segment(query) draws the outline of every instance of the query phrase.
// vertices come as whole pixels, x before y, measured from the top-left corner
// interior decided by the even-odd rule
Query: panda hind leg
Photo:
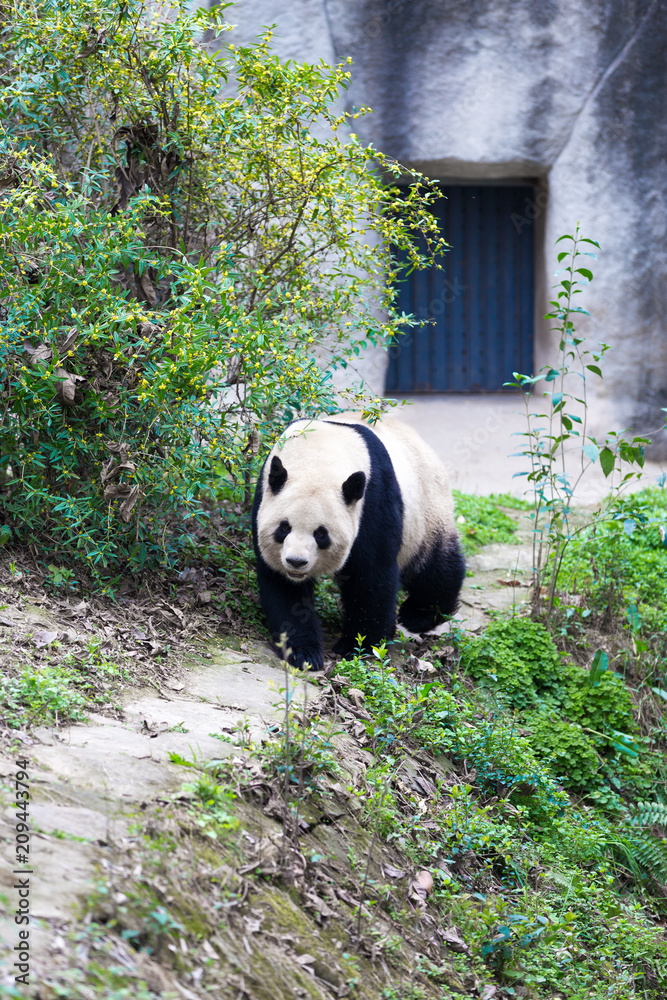
[[[398,617],[399,623],[411,632],[420,633],[430,631],[457,610],[461,586],[465,577],[466,567],[457,536],[453,535],[447,538],[439,537],[428,552],[419,554],[402,572],[401,583],[409,595],[400,607]]]

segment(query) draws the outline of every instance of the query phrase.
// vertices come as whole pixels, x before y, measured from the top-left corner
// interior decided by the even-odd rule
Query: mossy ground
[[[182,791],[147,798],[125,836],[109,844],[96,886],[68,940],[74,959],[38,986],[39,995],[77,1000],[203,996],[266,998],[355,996],[383,1000],[529,997],[538,1000],[661,1000],[667,991],[667,956],[663,928],[667,912],[665,737],[655,647],[635,619],[624,629],[617,614],[607,659],[591,671],[592,654],[603,633],[601,609],[582,615],[589,603],[569,603],[564,592],[554,637],[522,615],[500,615],[481,635],[472,638],[454,629],[435,642],[409,643],[340,663],[307,706],[292,702],[283,722],[253,740],[244,726],[220,730],[221,758],[216,764],[195,756],[184,761]],[[320,594],[333,631],[338,623],[334,592]],[[59,667],[51,651],[34,669],[46,678]],[[505,505],[502,512],[516,523],[516,509]],[[55,722],[48,713],[26,723]],[[178,643],[163,657],[168,665]]]

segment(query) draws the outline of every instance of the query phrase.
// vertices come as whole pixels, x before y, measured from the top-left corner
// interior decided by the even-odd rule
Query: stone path
[[[255,643],[244,654],[231,649],[210,647],[210,659],[192,659],[181,676],[169,679],[160,691],[134,691],[125,703],[123,722],[90,713],[86,722],[57,729],[41,728],[27,736],[21,752],[30,760],[31,808],[31,914],[31,982],[38,983],[65,945],[64,934],[77,918],[77,905],[94,887],[96,872],[105,862],[106,846],[123,838],[143,803],[176,794],[186,779],[183,767],[170,763],[170,752],[187,759],[207,760],[239,752],[237,748],[210,735],[247,724],[251,738],[257,740],[280,715],[285,671],[266,645]],[[467,561],[474,575],[466,580],[459,619],[461,626],[473,632],[481,630],[488,611],[518,605],[528,594],[524,586],[505,586],[503,580],[530,580],[530,550],[516,545],[491,545]],[[15,812],[10,788],[16,768],[13,758],[0,754],[0,773],[4,792],[0,828],[1,849],[0,871],[0,986],[13,984],[11,949],[18,939],[13,917],[16,904],[13,869]],[[47,628],[63,630],[65,626],[39,607],[21,613],[15,608],[5,608],[2,615],[28,631]]]
[[[187,759],[209,760],[238,752],[235,747],[210,735],[247,723],[251,738],[258,739],[280,715],[281,690],[284,686],[284,671],[269,649],[257,643],[249,654],[227,649],[212,649],[211,660],[193,660],[183,679],[171,682],[182,691],[137,692],[125,703],[123,722],[90,713],[87,722],[56,730],[41,728],[33,732],[21,750],[30,761],[31,809],[31,911],[34,922],[31,931],[31,982],[38,982],[63,944],[62,936],[77,913],[77,902],[92,890],[97,866],[104,863],[105,846],[123,836],[143,802],[177,793],[185,779],[183,767],[170,763],[170,752]],[[4,754],[0,758],[4,805],[0,819],[1,860],[0,868],[0,985],[9,986],[13,980],[8,952],[17,942],[17,929],[13,917],[16,901],[13,868],[15,814],[9,789],[17,768],[13,759]],[[59,626],[51,616],[36,620],[33,614],[29,626]]]

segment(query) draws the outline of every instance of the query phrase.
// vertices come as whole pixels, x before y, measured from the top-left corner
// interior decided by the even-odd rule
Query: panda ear
[[[274,455],[271,461],[268,479],[269,486],[273,494],[277,494],[283,487],[287,479],[287,471],[278,457]]]
[[[366,482],[366,474],[362,471],[358,471],[349,476],[342,486],[342,491],[345,502],[348,506],[361,499],[364,493]]]

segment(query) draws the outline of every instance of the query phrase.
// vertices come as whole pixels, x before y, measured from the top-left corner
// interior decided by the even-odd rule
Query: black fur
[[[371,469],[368,480],[355,473],[342,484],[343,498],[347,504],[364,495],[364,505],[358,533],[347,561],[335,577],[341,592],[343,608],[343,634],[333,649],[340,655],[349,655],[357,646],[357,635],[365,636],[363,646],[368,648],[394,636],[396,623],[396,598],[400,582],[409,593],[400,610],[399,621],[411,631],[420,632],[431,629],[456,609],[459,590],[465,574],[465,566],[456,535],[438,541],[431,549],[420,554],[399,574],[397,559],[402,540],[403,502],[389,454],[384,445],[371,429],[361,424],[339,424],[354,430],[363,438],[369,453]],[[274,643],[278,645],[282,632],[287,634],[291,651],[290,662],[300,668],[307,662],[315,669],[323,669],[323,655],[321,629],[314,608],[312,581],[294,583],[268,566],[262,558],[257,541],[257,516],[262,500],[262,477],[260,473],[253,505],[252,524],[261,602]],[[274,473],[281,479],[279,490],[287,479],[287,472],[274,456],[270,469],[269,484]]]
[[[274,456],[272,459],[268,479],[269,486],[273,494],[277,494],[283,487],[287,479],[287,472],[278,456]]]
[[[273,535],[274,539],[277,543],[282,544],[291,531],[291,526],[288,521],[283,520],[276,529]]]
[[[363,496],[366,483],[366,477],[364,471],[359,471],[350,475],[346,481],[342,485],[342,491],[345,503],[349,506],[354,502],[360,500]]]
[[[399,582],[397,559],[402,539],[403,503],[391,460],[385,446],[369,427],[359,424],[346,425],[361,435],[368,449],[371,462],[371,470],[364,497],[364,505],[358,534],[346,563],[334,577],[340,589],[343,607],[343,632],[333,651],[342,656],[349,655],[357,646],[357,635],[365,636],[364,646],[368,648],[394,636],[396,619],[396,598]]]
[[[314,531],[313,536],[319,549],[324,550],[328,549],[332,543],[326,527],[320,526]]]
[[[443,621],[445,617],[454,613],[458,606],[458,596],[466,570],[457,535],[453,535],[446,539],[440,536],[430,550],[418,554],[402,571],[401,582],[408,594],[399,611],[398,620],[409,631],[419,633],[431,630]]]

